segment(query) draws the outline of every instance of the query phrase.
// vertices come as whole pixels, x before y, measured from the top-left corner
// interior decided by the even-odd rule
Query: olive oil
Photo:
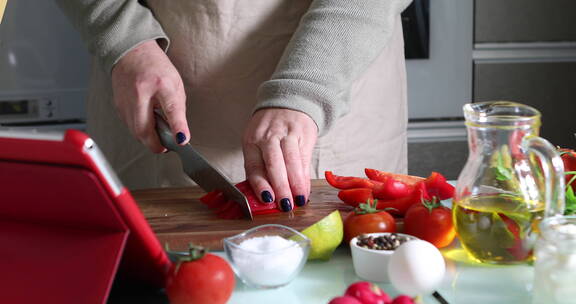
[[[503,264],[515,264],[533,260],[532,250],[537,237],[538,225],[544,214],[544,204],[537,202],[526,202],[517,197],[506,195],[488,195],[484,196],[473,196],[461,201],[455,201],[453,209],[453,219],[458,236],[463,247],[475,260],[486,263]]]

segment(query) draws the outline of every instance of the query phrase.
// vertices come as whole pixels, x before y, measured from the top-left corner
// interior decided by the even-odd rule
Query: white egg
[[[391,282],[396,289],[400,292],[411,296],[415,296],[421,294],[430,294],[437,288],[444,278],[445,272],[445,262],[443,257],[439,250],[429,242],[421,240],[412,240],[401,245],[395,250],[390,259],[388,267],[388,274]]]

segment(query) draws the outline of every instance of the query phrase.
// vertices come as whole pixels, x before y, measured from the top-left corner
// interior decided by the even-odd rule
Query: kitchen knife
[[[249,204],[244,194],[240,191],[219,171],[210,165],[208,161],[188,143],[185,145],[178,145],[175,140],[169,126],[161,113],[155,110],[156,129],[162,145],[170,151],[176,152],[179,156],[181,160],[184,172],[205,191],[209,192],[214,190],[218,190],[222,191],[225,197],[239,204],[244,215],[252,220],[253,219]]]

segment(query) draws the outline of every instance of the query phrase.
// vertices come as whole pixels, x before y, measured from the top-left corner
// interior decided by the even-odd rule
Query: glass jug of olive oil
[[[544,139],[538,136],[540,125],[540,113],[534,108],[518,103],[499,101],[466,104],[463,109],[468,133],[469,154],[468,159],[458,179],[453,204],[453,219],[459,239],[463,247],[472,258],[480,262],[496,264],[513,264],[532,261],[533,257],[532,250],[538,234],[538,225],[543,217],[564,214],[564,185],[562,161],[553,146]]]

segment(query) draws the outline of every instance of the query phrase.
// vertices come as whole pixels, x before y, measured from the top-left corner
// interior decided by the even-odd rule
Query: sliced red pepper
[[[328,183],[332,186],[339,189],[365,188],[373,188],[376,182],[370,180],[365,178],[346,176],[341,176],[335,175],[330,171],[325,171],[325,177]]]
[[[242,212],[240,206],[236,203],[232,201],[226,201],[225,203],[218,207],[215,211],[216,215],[220,218],[225,219],[238,219],[242,217]]]
[[[403,216],[409,207],[416,203],[420,203],[423,199],[430,200],[433,196],[442,200],[452,198],[454,194],[454,187],[446,181],[445,177],[437,172],[432,172],[430,176],[426,179],[421,177],[402,174],[396,174],[369,168],[365,168],[365,173],[368,179],[358,177],[340,176],[335,175],[330,171],[325,172],[326,179],[329,184],[336,188],[341,189],[338,195],[341,200],[350,205],[355,206],[367,200],[378,199],[378,209],[389,208],[394,208],[389,212],[397,216]]]
[[[404,197],[411,195],[415,188],[415,185],[409,185],[401,181],[395,180],[392,176],[388,176],[383,179],[384,181],[380,183],[375,184],[373,189],[373,193],[374,197],[380,200],[387,200],[396,199]]]
[[[526,259],[531,255],[531,251],[524,248],[522,240],[520,236],[520,228],[518,224],[514,220],[502,213],[498,213],[499,216],[505,224],[506,224],[507,228],[514,237],[514,243],[512,247],[505,249],[518,261],[522,261]]]
[[[210,208],[214,210],[215,214],[220,218],[225,219],[238,219],[243,217],[242,211],[239,205],[234,201],[225,199],[221,191],[216,190],[211,192],[210,192],[200,198],[200,201],[205,204]],[[246,197],[253,216],[280,212],[275,203],[262,203],[256,196],[248,182],[246,181],[236,184],[236,186]]]
[[[389,200],[378,200],[376,208],[386,210],[390,213],[396,216],[403,216],[409,208],[413,205],[421,202],[424,200],[430,200],[430,196],[429,196],[424,183],[420,182],[421,183],[416,184],[414,190],[411,194],[407,196]]]
[[[374,198],[372,193],[372,189],[366,188],[354,188],[352,189],[346,189],[338,191],[338,197],[345,203],[351,206],[356,207],[361,203],[365,203],[368,201],[372,201]]]
[[[226,202],[226,200],[221,192],[216,191],[212,191],[200,198],[201,203],[202,202],[210,208],[212,209],[217,208]]]
[[[377,181],[384,182],[386,181],[388,177],[392,177],[394,180],[402,182],[407,185],[411,185],[413,186],[425,179],[418,176],[407,175],[403,174],[397,174],[389,172],[377,170],[375,169],[365,168],[365,173],[367,177],[371,180]]]
[[[453,186],[447,182],[444,176],[437,172],[432,172],[428,178],[423,182],[426,184],[426,188],[430,197],[437,197],[442,200],[448,199],[454,197],[454,186]]]

